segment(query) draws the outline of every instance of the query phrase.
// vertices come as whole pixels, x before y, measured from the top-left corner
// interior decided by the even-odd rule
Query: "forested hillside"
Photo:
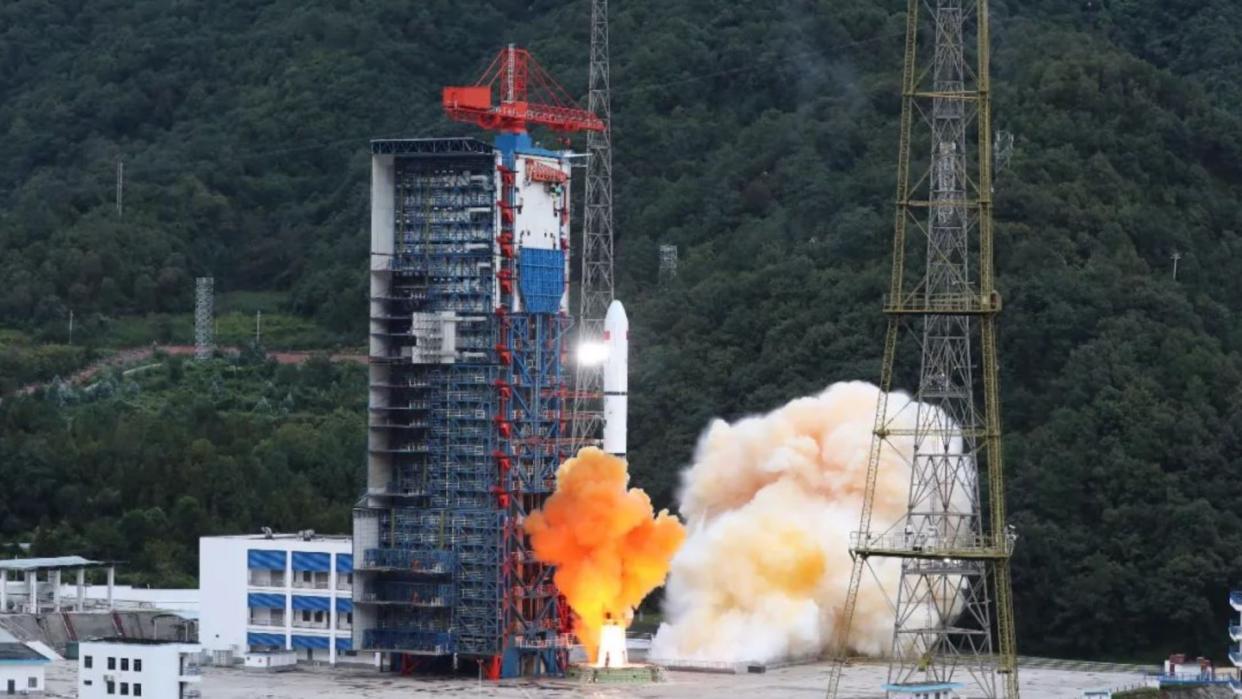
[[[1011,512],[1021,537],[1014,569],[1021,649],[1032,654],[1133,657],[1176,651],[1222,655],[1229,586],[1242,584],[1242,355],[1242,238],[1241,64],[1242,5],[1226,0],[997,0],[992,3],[995,124],[1016,135],[1015,154],[997,182],[999,274],[1006,304],[1001,339]],[[284,309],[361,343],[365,330],[369,137],[468,134],[438,115],[439,86],[472,81],[499,45],[526,44],[574,93],[584,92],[587,2],[479,0],[201,0],[165,1],[11,0],[0,12],[0,326],[57,341],[68,311],[102,326],[138,315],[188,311],[192,276],[211,273],[222,290],[288,292]],[[731,3],[694,0],[618,0],[613,6],[618,274],[633,324],[632,453],[635,480],[667,504],[699,432],[710,418],[766,410],[838,379],[876,378],[894,173],[904,1],[838,0]],[[145,541],[131,560],[149,573],[192,574],[187,552],[198,532],[231,528],[343,524],[362,464],[362,379],[346,373],[324,381],[221,363],[166,376],[131,400],[123,393],[60,406],[54,399],[6,400],[0,407],[0,470],[22,479],[38,474],[39,499],[4,489],[0,537],[73,543],[98,556]],[[305,484],[306,497],[281,509],[263,499],[265,484],[285,479]],[[669,285],[656,284],[657,245],[680,246],[680,276]],[[323,394],[280,415],[264,413],[303,380]],[[125,215],[114,210],[116,160],[126,162]],[[189,380],[255,398],[227,405]],[[123,443],[142,454],[103,457],[90,445]],[[92,533],[99,518],[112,519],[117,536]],[[1174,281],[1171,254],[1184,254]]]

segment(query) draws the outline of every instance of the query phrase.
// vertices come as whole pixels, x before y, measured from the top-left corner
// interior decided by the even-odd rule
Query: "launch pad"
[[[664,680],[664,669],[656,665],[639,663],[630,663],[628,646],[625,628],[621,625],[612,621],[607,621],[600,630],[599,645],[594,662],[569,665],[566,671],[566,678],[582,683],[623,684],[659,682]]]
[[[641,664],[631,664],[621,667],[599,667],[584,663],[569,666],[566,671],[566,679],[586,684],[626,684],[663,682],[665,678],[664,670],[660,666]]]

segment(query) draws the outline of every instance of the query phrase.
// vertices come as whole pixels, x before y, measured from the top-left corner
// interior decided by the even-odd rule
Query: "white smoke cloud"
[[[869,383],[836,383],[817,396],[800,398],[768,414],[730,423],[714,420],[699,442],[692,466],[683,473],[680,509],[690,535],[672,562],[665,604],[665,620],[653,641],[652,658],[727,661],[760,661],[818,653],[833,646],[850,577],[849,536],[858,526],[879,390]],[[890,437],[882,453],[874,502],[873,532],[904,521],[909,493],[913,437]],[[850,645],[855,652],[878,655],[890,651],[893,616],[887,596],[868,574],[860,591]],[[919,412],[908,396],[894,392],[886,403],[890,428],[912,430]],[[872,566],[885,591],[895,592],[901,564],[895,559],[872,559]],[[924,421],[932,409],[923,406]]]

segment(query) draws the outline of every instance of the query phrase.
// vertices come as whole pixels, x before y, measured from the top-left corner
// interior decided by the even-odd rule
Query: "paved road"
[[[404,677],[365,669],[299,669],[291,672],[271,674],[237,669],[205,668],[201,689],[204,699],[305,699],[309,698],[392,699],[418,697],[473,697],[520,698],[541,697],[619,699],[706,699],[719,696],[728,699],[817,699],[824,695],[828,666],[824,664],[784,668],[762,674],[728,675],[670,672],[665,683],[621,686],[583,685],[554,680],[526,680],[495,683],[467,679],[435,679]],[[1136,674],[1065,671],[1039,668],[1020,671],[1022,699],[1079,699],[1083,690],[1125,686],[1141,680]],[[887,668],[879,665],[859,665],[848,668],[842,682],[841,696],[856,699],[883,698],[882,686]],[[75,696],[76,665],[69,661],[52,662],[47,669],[47,697],[65,698]]]

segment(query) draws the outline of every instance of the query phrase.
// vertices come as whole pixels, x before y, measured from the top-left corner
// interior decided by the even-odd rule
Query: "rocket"
[[[607,453],[621,458],[625,457],[627,449],[628,375],[628,320],[623,306],[619,300],[613,300],[610,304],[605,317],[603,338],[607,351],[603,372],[604,409],[603,450]]]

